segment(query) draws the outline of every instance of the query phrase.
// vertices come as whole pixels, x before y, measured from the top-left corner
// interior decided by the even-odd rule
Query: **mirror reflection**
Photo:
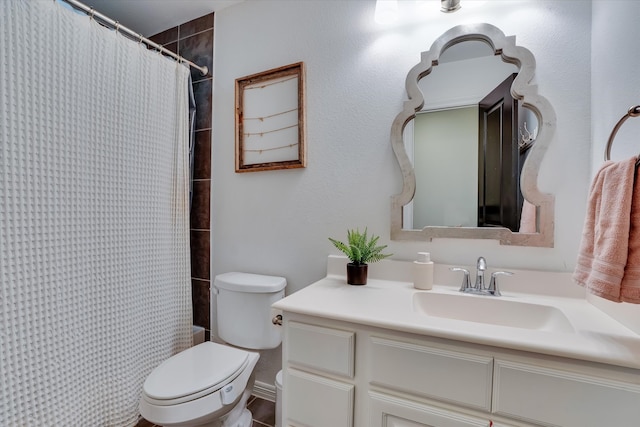
[[[394,121],[391,130],[391,143],[402,173],[403,185],[401,194],[392,195],[391,218],[391,238],[395,240],[429,240],[437,238],[497,239],[501,244],[528,246],[552,247],[554,230],[554,197],[539,190],[537,181],[540,165],[553,135],[556,121],[555,113],[547,99],[537,93],[537,87],[532,81],[535,71],[535,59],[529,50],[515,44],[515,36],[506,37],[498,28],[489,24],[472,24],[453,27],[435,40],[430,49],[421,53],[421,61],[409,71],[406,81],[408,99]]]
[[[531,110],[520,107],[519,102],[510,95],[510,88],[520,68],[514,64],[505,62],[484,41],[470,40],[455,45],[445,50],[429,75],[418,82],[418,86],[425,96],[424,106],[404,129],[405,148],[414,167],[416,180],[416,191],[413,201],[404,207],[403,228],[410,229],[428,226],[477,227],[505,227],[515,232],[525,230],[535,232],[535,223],[527,222],[532,216],[521,215],[524,201],[520,187],[520,173],[529,148],[535,139],[537,119]],[[439,182],[444,182],[447,186],[433,186]]]

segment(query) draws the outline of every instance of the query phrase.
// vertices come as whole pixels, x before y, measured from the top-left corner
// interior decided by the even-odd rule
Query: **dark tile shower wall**
[[[196,69],[191,70],[196,107],[192,212],[190,217],[191,239],[191,256],[193,315],[194,324],[204,327],[206,341],[210,336],[210,242],[210,205],[211,159],[212,90],[213,48],[213,34],[214,14],[212,13],[151,36],[151,40],[199,65],[206,65],[210,71],[205,77]]]

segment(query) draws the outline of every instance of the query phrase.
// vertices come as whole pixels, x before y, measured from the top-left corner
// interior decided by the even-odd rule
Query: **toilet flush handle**
[[[272,323],[275,325],[281,326],[283,322],[283,318],[281,314],[279,314],[272,318]]]

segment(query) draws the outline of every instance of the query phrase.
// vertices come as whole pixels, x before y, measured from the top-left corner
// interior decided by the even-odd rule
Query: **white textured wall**
[[[592,73],[592,117],[591,126],[593,138],[591,169],[591,175],[595,174],[603,162],[605,146],[614,125],[627,111],[630,106],[640,104],[640,60],[638,40],[634,33],[640,19],[640,2],[633,0],[620,1],[612,0],[595,0],[593,4]],[[640,154],[640,118],[629,118],[618,132],[613,145],[611,155],[612,160],[620,160]]]
[[[603,162],[604,151],[613,127],[631,106],[640,104],[640,59],[638,41],[634,33],[640,18],[640,2],[633,0],[622,1],[606,0],[595,0],[593,5],[592,72],[592,118],[591,122],[592,138],[591,176],[595,175]],[[640,154],[640,118],[629,118],[619,130],[612,145],[611,160],[621,160]],[[595,297],[589,297],[593,303],[623,321],[635,331],[640,334],[640,306],[628,304],[617,304]]]
[[[526,269],[572,270],[575,264],[590,177],[591,3],[587,1],[490,1],[480,9],[464,8],[453,14],[435,14],[433,18],[389,29],[378,28],[373,21],[375,0],[333,1],[260,1],[248,1],[216,13],[212,189],[212,275],[234,270],[283,275],[289,280],[288,293],[296,291],[324,276],[327,253],[336,253],[326,237],[345,238],[347,228],[364,227],[380,235],[396,259],[413,259],[418,250],[430,251],[435,262],[472,265],[479,255],[484,255],[490,265]],[[531,49],[537,60],[537,77],[540,93],[547,97],[556,110],[559,125],[540,174],[541,189],[556,194],[555,248],[528,248],[501,246],[493,241],[441,239],[430,242],[389,242],[389,216],[390,196],[401,191],[401,175],[389,141],[390,126],[406,97],[404,82],[408,71],[439,35],[454,25],[485,21],[502,29],[506,35],[516,35],[516,43]],[[304,169],[236,174],[234,170],[234,82],[236,78],[303,60],[306,66],[308,167]],[[258,380],[272,382],[280,361],[276,351],[266,354],[258,370]],[[637,52],[630,45],[625,52]]]

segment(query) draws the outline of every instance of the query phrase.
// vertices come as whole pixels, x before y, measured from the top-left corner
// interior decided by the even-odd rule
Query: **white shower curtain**
[[[132,426],[138,422],[138,402],[145,377],[161,361],[191,345],[191,300],[188,216],[188,129],[187,68],[82,16],[72,13],[51,0],[1,0],[0,9],[0,426]]]

